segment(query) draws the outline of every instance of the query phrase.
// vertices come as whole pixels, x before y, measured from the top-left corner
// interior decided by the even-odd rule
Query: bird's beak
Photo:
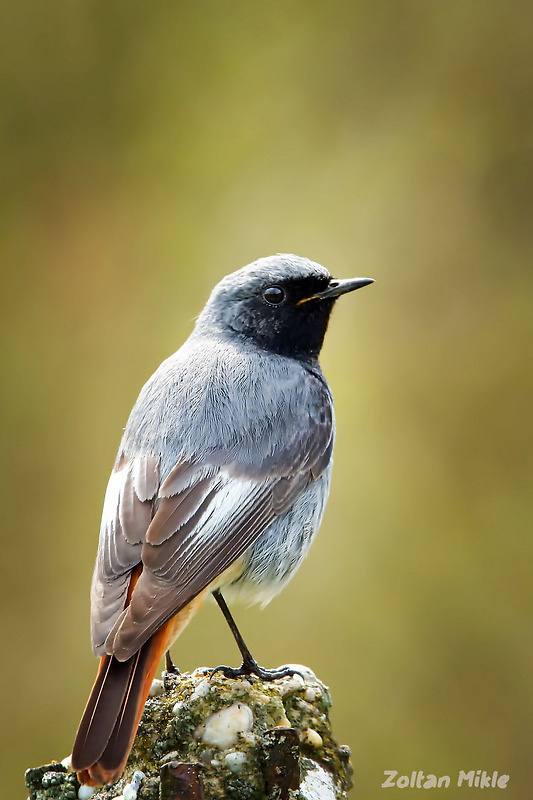
[[[356,278],[352,279],[332,279],[327,289],[308,298],[304,298],[298,302],[298,305],[316,299],[320,300],[325,299],[335,299],[341,295],[363,287],[373,283],[375,279],[367,278]]]

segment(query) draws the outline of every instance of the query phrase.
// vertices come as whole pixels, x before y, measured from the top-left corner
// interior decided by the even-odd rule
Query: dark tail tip
[[[102,785],[116,781],[122,773],[134,739],[138,722],[146,698],[145,687],[150,685],[159,657],[150,671],[151,641],[149,641],[133,656],[123,663],[111,656],[102,657],[99,671],[77,733],[72,754],[72,767],[78,774],[80,782],[89,785]]]

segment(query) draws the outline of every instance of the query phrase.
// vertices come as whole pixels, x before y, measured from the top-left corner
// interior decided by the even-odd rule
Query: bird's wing
[[[151,457],[138,457],[132,463],[123,457],[119,457],[110,477],[105,497],[98,550],[91,588],[91,634],[94,653],[99,656],[105,653],[104,644],[106,637],[126,604],[132,571],[142,560],[142,547],[153,512],[153,502],[158,490],[159,480],[158,460]]]
[[[111,477],[106,500],[92,591],[92,623],[93,649],[97,655],[114,654],[120,661],[129,658],[158,629],[241,557],[248,548],[276,517],[288,510],[308,484],[322,473],[329,463],[333,442],[332,420],[329,412],[318,419],[306,441],[294,442],[295,454],[280,453],[279,470],[273,470],[271,457],[263,475],[256,466],[248,471],[231,463],[220,465],[187,461],[177,463],[160,485],[156,458],[119,459]],[[128,593],[132,568],[142,562],[142,571],[132,591]]]

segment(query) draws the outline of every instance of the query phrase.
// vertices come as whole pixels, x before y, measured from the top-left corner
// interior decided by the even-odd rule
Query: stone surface
[[[237,680],[228,679],[218,672],[209,680],[209,669],[197,669],[191,674],[165,675],[163,691],[148,699],[131,755],[121,781],[98,790],[92,796],[93,800],[111,800],[132,793],[126,787],[134,782],[138,800],[175,800],[177,790],[196,800],[264,800],[344,798],[351,785],[350,749],[339,745],[333,739],[328,715],[331,702],[330,692],[306,666],[291,665],[303,674],[266,683],[254,677]],[[75,775],[68,771],[66,764],[56,763],[27,771],[27,782],[30,800],[76,800],[80,787]],[[136,770],[146,776],[138,788],[133,779]]]
[[[244,703],[235,703],[230,706],[212,714],[195,729],[195,737],[207,744],[223,750],[227,750],[236,745],[240,734],[246,733],[252,730],[254,718],[251,709]]]

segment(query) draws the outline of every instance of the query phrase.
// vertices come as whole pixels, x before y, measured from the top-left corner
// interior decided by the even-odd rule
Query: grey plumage
[[[262,259],[223,279],[214,290],[186,344],[159,368],[143,388],[128,421],[107,489],[91,595],[91,627],[94,653],[101,656],[99,670],[77,731],[71,760],[80,782],[95,785],[116,781],[123,771],[159,659],[190,620],[207,592],[212,591],[239,645],[243,661],[239,670],[221,667],[229,675],[254,674],[266,681],[287,674],[292,670],[265,670],[257,664],[239,634],[219,589],[236,590],[264,603],[284,585],[305,556],[320,523],[329,488],[334,437],[333,405],[330,392],[317,360],[336,297],[372,282],[368,279],[336,280],[319,264],[286,255]]]
[[[302,561],[319,526],[329,490],[334,434],[333,400],[317,359],[335,296],[331,276],[324,267],[296,256],[283,255],[262,259],[223,279],[214,289],[187,342],[160,366],[143,388],[128,420],[106,496],[92,588],[92,639],[95,655],[111,654],[121,661],[130,658],[153,633],[204,589],[227,584],[251,598],[265,603],[284,585]],[[280,285],[289,293],[302,285],[323,298],[320,302],[295,301],[291,318],[267,309],[260,293],[266,287]],[[126,608],[125,603],[132,570],[142,562],[143,569]],[[233,564],[239,567],[230,577],[227,571]]]

